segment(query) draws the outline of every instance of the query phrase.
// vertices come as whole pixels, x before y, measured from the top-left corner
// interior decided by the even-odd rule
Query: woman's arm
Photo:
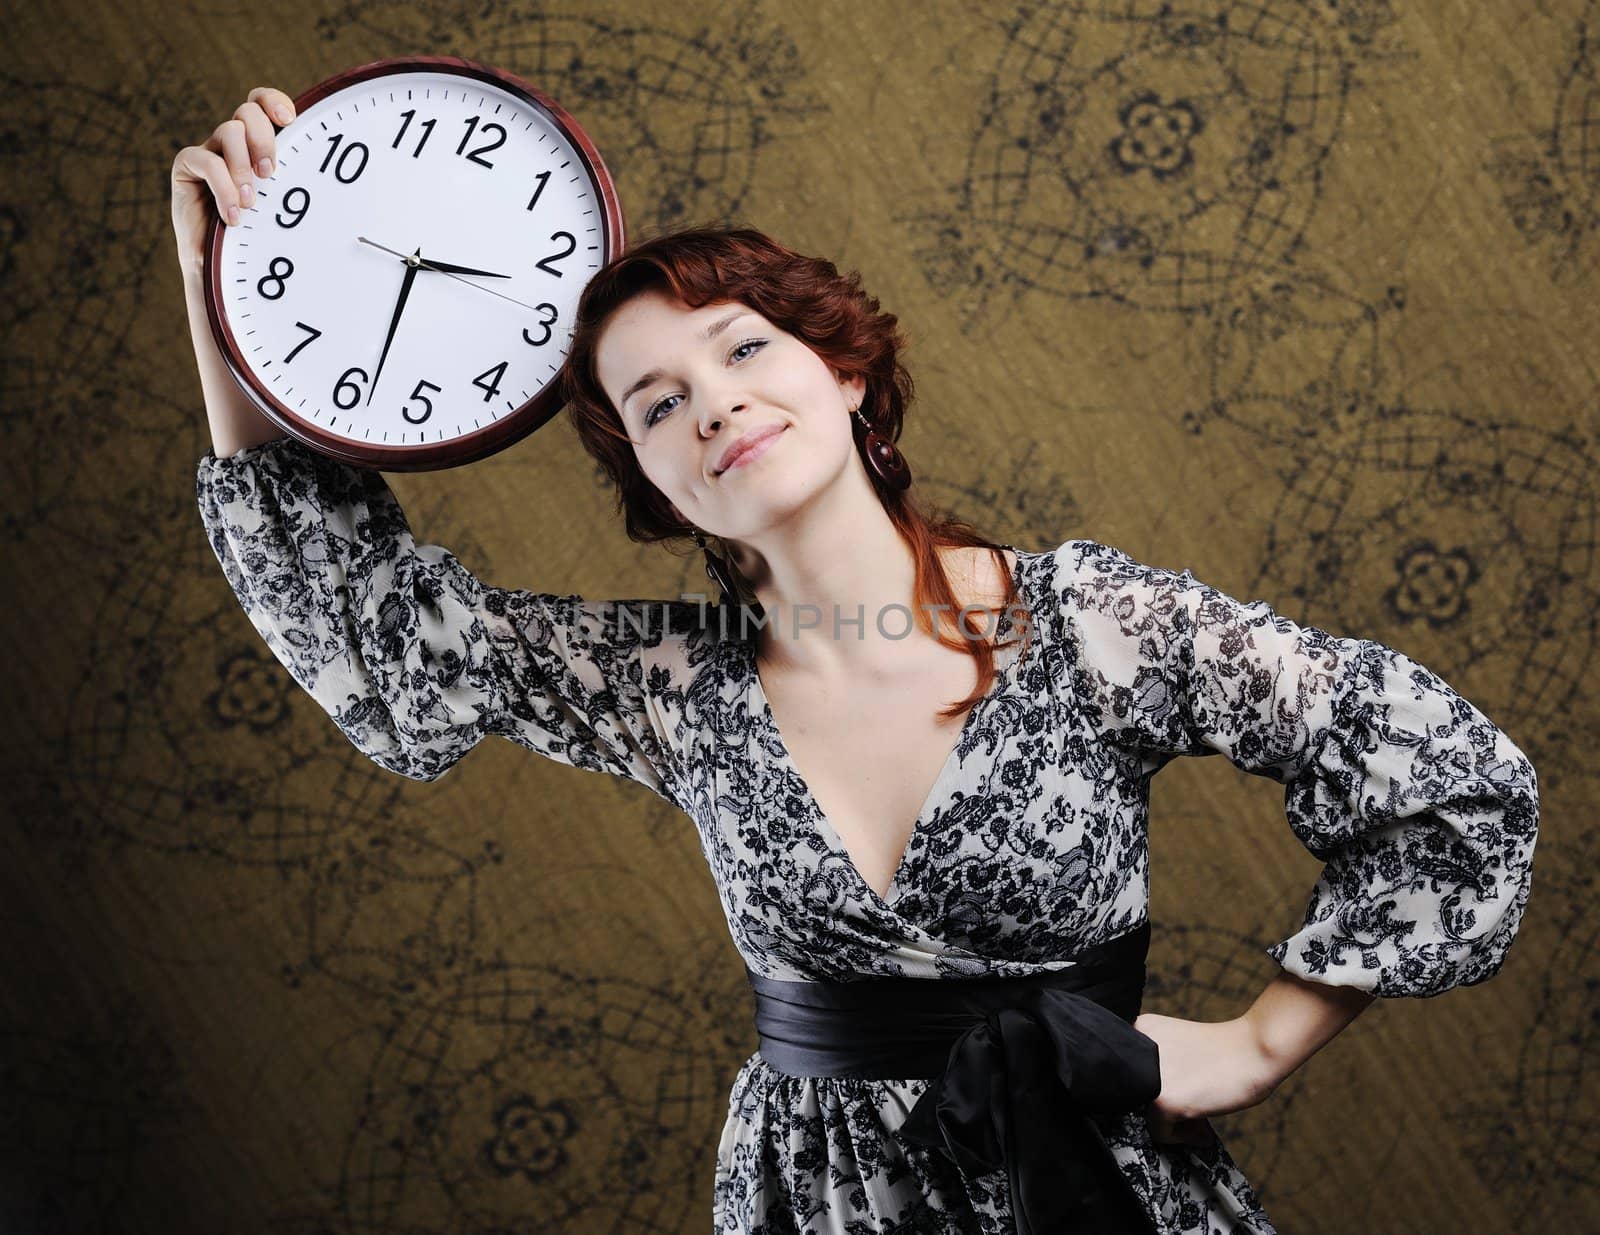
[[[1123,751],[1132,775],[1147,780],[1174,757],[1223,754],[1239,769],[1283,784],[1286,820],[1299,841],[1324,863],[1298,930],[1266,949],[1282,969],[1304,981],[1391,997],[1426,997],[1484,981],[1499,969],[1519,928],[1530,890],[1539,816],[1537,777],[1530,761],[1505,732],[1429,668],[1376,640],[1337,636],[1276,613],[1263,600],[1240,601],[1184,572],[1142,564],[1119,550],[1090,540],[1073,540],[1058,550],[1058,579],[1073,653],[1072,692],[1109,749]],[[1287,1060],[1321,1031],[1306,1004],[1276,985],[1259,1017]]]
[[[1243,1015],[1220,1021],[1195,1021],[1148,1012],[1139,1014],[1133,1026],[1157,1042],[1160,1051],[1162,1088],[1145,1113],[1153,1142],[1208,1146],[1217,1137],[1209,1117],[1246,1109],[1266,1100],[1283,1081],[1367,1007],[1376,997],[1360,989],[1309,981],[1282,970]]]
[[[685,602],[603,600],[488,586],[441,545],[415,543],[405,513],[379,471],[345,464],[286,436],[224,456],[208,450],[197,467],[197,498],[207,538],[235,595],[267,647],[359,750],[381,766],[415,780],[437,780],[486,735],[502,736],[553,760],[634,780],[675,804],[686,736],[680,671],[698,612]]]
[[[207,316],[202,268],[184,266],[183,277],[188,318],[215,452],[219,457],[231,456],[245,447],[271,441],[284,436],[284,432],[260,410],[238,385],[215,340]]]
[[[1241,1018],[1250,1030],[1271,1087],[1277,1086],[1356,1018],[1376,997],[1369,991],[1306,980],[1287,971],[1280,970]]]

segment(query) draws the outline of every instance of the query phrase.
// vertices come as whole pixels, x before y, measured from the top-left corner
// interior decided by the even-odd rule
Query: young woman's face
[[[864,378],[842,379],[808,346],[742,303],[723,301],[691,309],[666,291],[654,289],[638,294],[613,313],[603,329],[596,351],[597,374],[632,440],[640,468],[686,522],[724,538],[740,538],[770,527],[833,481],[856,457],[849,414],[864,395]],[[737,466],[721,471],[724,452],[746,433],[776,429],[777,434]]]

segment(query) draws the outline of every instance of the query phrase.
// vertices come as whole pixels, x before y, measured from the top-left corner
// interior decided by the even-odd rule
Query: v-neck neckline
[[[756,700],[754,707],[785,768],[800,784],[807,809],[808,821],[831,855],[839,860],[871,902],[892,912],[907,892],[903,884],[933,811],[980,717],[1007,685],[1023,654],[1020,646],[1010,646],[996,651],[995,678],[986,694],[970,708],[953,743],[921,803],[886,893],[881,896],[862,874],[792,756],[763,687],[755,657],[755,639],[740,639],[741,654],[748,674],[748,688]],[[1024,587],[1026,553],[1012,544],[999,545],[1013,554],[1016,562],[1010,569],[1019,602],[1032,614],[1033,600]],[[1003,610],[997,618],[996,639],[1005,637],[1015,629],[1009,613]],[[1035,617],[1031,638],[1037,642],[1038,624]]]

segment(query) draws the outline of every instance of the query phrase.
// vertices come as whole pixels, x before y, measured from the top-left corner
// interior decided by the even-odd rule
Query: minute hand
[[[392,315],[391,320],[378,365],[373,377],[366,402],[370,406],[385,361],[394,337],[413,284],[419,272],[419,267],[412,258],[407,260],[407,267]]]

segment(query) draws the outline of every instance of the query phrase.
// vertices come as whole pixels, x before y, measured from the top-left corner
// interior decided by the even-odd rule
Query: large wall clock
[[[431,470],[467,464],[504,448],[550,420],[560,408],[560,382],[576,304],[589,278],[625,244],[623,218],[614,184],[597,150],[574,117],[535,87],[506,72],[457,58],[418,56],[377,61],[327,79],[296,98],[296,118],[277,134],[277,164],[236,227],[214,220],[206,252],[207,306],[213,332],[239,384],[287,434],[348,463],[387,470]]]

